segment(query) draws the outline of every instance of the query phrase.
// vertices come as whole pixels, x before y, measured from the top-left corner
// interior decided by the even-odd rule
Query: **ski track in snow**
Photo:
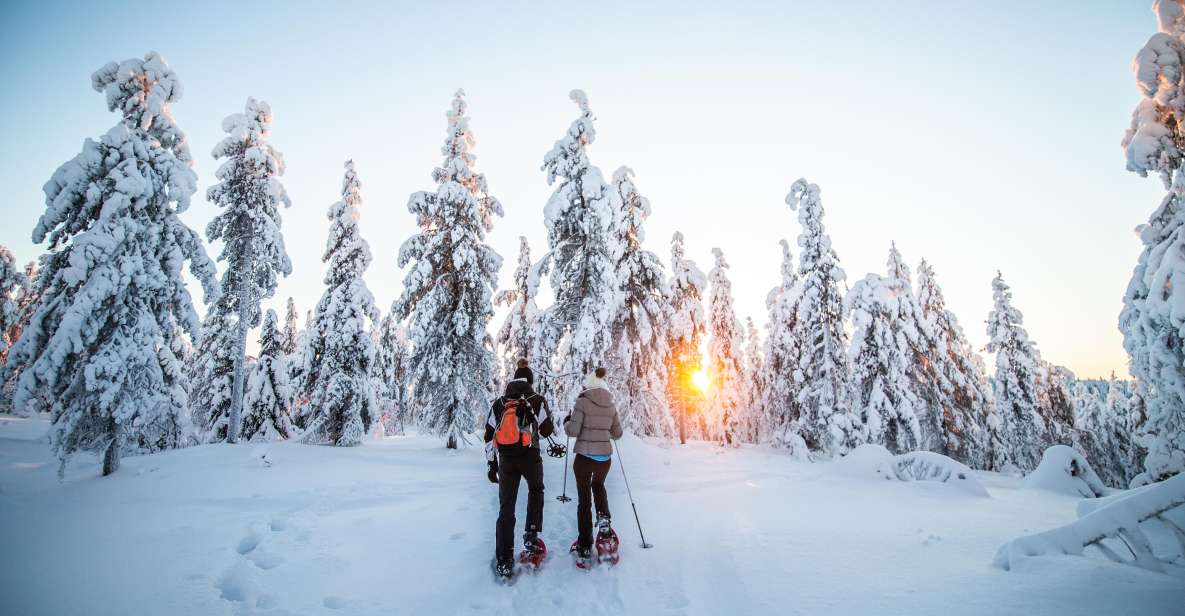
[[[765,449],[723,450],[706,442],[671,448],[628,437],[621,445],[642,523],[653,549],[642,549],[617,458],[607,483],[622,555],[620,564],[579,571],[566,550],[576,536],[576,504],[555,501],[563,485],[564,461],[545,457],[544,537],[550,553],[539,573],[520,573],[509,587],[496,584],[490,571],[498,489],[486,480],[480,449],[445,452],[435,438],[395,437],[349,449],[285,444],[266,445],[273,466],[265,467],[247,446],[212,445],[126,460],[118,475],[100,479],[96,462],[79,459],[58,484],[43,441],[0,438],[0,509],[6,514],[0,537],[7,552],[0,578],[0,612],[32,616],[71,614],[126,616],[138,614],[295,616],[421,614],[636,614],[682,616],[717,614],[947,614],[957,604],[961,614],[1170,614],[1185,601],[1185,566],[1165,576],[1109,563],[1096,556],[1033,558],[1009,573],[989,566],[997,547],[1015,536],[1071,522],[1078,498],[1019,488],[1019,480],[991,474],[982,477],[993,499],[970,498],[939,486],[854,478],[827,465],[797,462]],[[520,549],[527,491],[520,485],[515,548]],[[63,576],[76,581],[70,593],[57,590]]]

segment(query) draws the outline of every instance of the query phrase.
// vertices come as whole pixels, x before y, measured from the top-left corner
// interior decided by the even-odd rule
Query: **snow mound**
[[[986,497],[990,497],[989,493],[969,467],[946,456],[928,451],[917,451],[895,456],[893,464],[893,470],[898,480],[905,481],[933,481],[946,483],[972,495]]]
[[[844,475],[869,478],[876,477],[904,482],[923,481],[945,483],[971,495],[986,497],[991,496],[970,468],[946,456],[928,451],[917,451],[895,456],[883,446],[864,443],[834,464]]]
[[[834,467],[845,475],[871,478],[879,476],[884,479],[896,479],[896,474],[893,470],[894,462],[894,455],[883,446],[872,444],[864,444],[857,447],[834,463]]]
[[[1071,447],[1064,445],[1055,445],[1046,450],[1038,467],[1024,479],[1023,488],[1028,489],[1041,489],[1089,498],[1104,496],[1109,492],[1098,476],[1082,454]]]
[[[1086,546],[1094,546],[1106,557],[1115,562],[1134,565],[1147,570],[1163,572],[1165,564],[1179,560],[1185,553],[1185,530],[1164,514],[1185,505],[1185,474],[1180,474],[1135,493],[1131,493],[1083,516],[1075,522],[1047,531],[1018,538],[1000,547],[992,564],[1009,571],[1022,558],[1047,555],[1083,555]],[[1142,524],[1154,518],[1169,529],[1175,537],[1177,545],[1176,554],[1156,554]],[[1049,460],[1051,448],[1044,457]],[[1124,553],[1131,554],[1131,559],[1125,558]]]

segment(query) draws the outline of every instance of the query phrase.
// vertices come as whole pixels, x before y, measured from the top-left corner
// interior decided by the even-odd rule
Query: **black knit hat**
[[[529,384],[533,384],[533,378],[534,378],[532,370],[528,367],[524,366],[516,369],[513,376],[513,379],[525,379]]]

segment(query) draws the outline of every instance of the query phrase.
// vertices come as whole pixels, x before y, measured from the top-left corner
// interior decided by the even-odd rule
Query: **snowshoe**
[[[607,564],[611,566],[617,564],[619,560],[619,538],[613,529],[608,524],[604,524],[598,531],[595,543],[598,563]]]
[[[496,558],[491,561],[491,568],[495,577],[495,582],[504,585],[508,585],[513,583],[514,575],[514,565],[513,561],[500,561]]]
[[[593,562],[590,548],[582,548],[579,544],[579,540],[573,542],[569,551],[573,556],[576,567],[580,569],[591,569],[594,563]]]
[[[547,555],[547,550],[546,545],[542,539],[530,534],[524,537],[524,549],[519,553],[518,562],[531,571],[537,571],[542,565]]]

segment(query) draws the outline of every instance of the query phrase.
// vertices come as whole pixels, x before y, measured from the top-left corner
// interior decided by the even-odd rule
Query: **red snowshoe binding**
[[[534,533],[529,533],[524,536],[524,549],[519,553],[518,562],[529,570],[534,571],[538,570],[542,566],[547,554],[547,549],[543,540]]]
[[[590,548],[582,548],[579,544],[579,540],[575,540],[572,544],[569,551],[573,556],[576,567],[580,569],[592,569],[593,563]]]
[[[610,525],[610,521],[608,517],[603,517],[598,520],[598,529],[595,544],[598,562],[610,565],[616,565],[619,560],[618,548],[620,543],[617,535]]]

